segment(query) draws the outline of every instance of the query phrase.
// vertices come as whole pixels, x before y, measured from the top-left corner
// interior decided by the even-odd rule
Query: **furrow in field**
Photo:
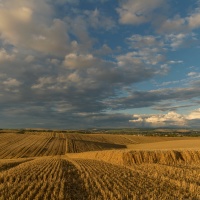
[[[68,150],[67,148],[68,153],[74,153],[90,151],[97,151],[109,149],[122,149],[127,147],[124,145],[115,144],[111,143],[106,143],[90,141],[82,140],[68,139]]]
[[[157,175],[152,176],[151,173],[155,174],[156,171],[153,166],[148,166],[149,171],[144,171],[137,169],[136,165],[134,170],[126,167],[118,166],[107,163],[101,161],[85,159],[76,159],[76,161],[80,166],[82,174],[82,177],[85,182],[86,187],[89,191],[89,188],[94,188],[90,192],[90,199],[151,199],[149,198],[156,199],[193,199],[198,198],[199,191],[199,187],[197,181],[195,186],[194,181],[193,183],[186,185],[186,181],[185,177],[179,179],[180,185],[174,183],[174,179],[169,175],[167,178],[161,175]],[[199,180],[197,176],[196,181]]]
[[[35,152],[39,146],[39,148],[42,148],[44,143],[47,139],[46,137],[40,136],[30,135],[30,136],[26,142],[25,141],[23,149],[19,149],[18,152],[15,157],[24,157],[35,156]]]
[[[7,148],[9,149],[13,147],[13,144],[16,144],[20,142],[25,138],[29,136],[20,135],[16,134],[8,134],[7,133],[8,137],[4,137],[2,138],[0,134],[0,140],[3,141],[5,140],[4,145],[3,143],[0,147],[0,156],[4,154],[3,153],[7,150]]]
[[[66,159],[56,156],[58,157],[46,157],[40,158],[20,164],[12,169],[7,170],[0,173],[0,199],[4,199],[8,200],[17,199],[22,200],[27,199],[31,200],[35,199],[50,200],[48,199],[57,200],[80,200],[84,200],[88,199],[88,195],[83,181],[80,176],[80,172],[75,165]]]
[[[9,146],[6,146],[5,149],[0,151],[1,153],[0,157],[3,158],[14,158],[18,156],[16,155],[28,146],[30,141],[30,137],[29,136],[25,136],[23,137],[22,137],[20,141],[18,141],[14,140],[10,142]]]
[[[40,152],[45,148],[45,144],[48,142],[49,138],[42,136],[37,136],[37,139],[34,140],[32,144],[27,150],[23,156],[27,157],[30,156],[34,157],[35,156],[40,156]]]

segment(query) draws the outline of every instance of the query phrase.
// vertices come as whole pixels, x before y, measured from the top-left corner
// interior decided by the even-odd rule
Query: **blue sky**
[[[200,0],[194,0],[118,0],[42,0],[38,1],[32,0],[0,0],[0,124],[1,128],[52,128],[69,129],[121,127],[173,127],[200,128],[200,58]]]

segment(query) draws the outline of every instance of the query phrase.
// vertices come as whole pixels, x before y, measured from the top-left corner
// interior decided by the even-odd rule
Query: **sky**
[[[146,128],[163,127],[200,128],[200,0],[83,0],[0,0],[0,128],[38,128],[61,129],[112,128]]]

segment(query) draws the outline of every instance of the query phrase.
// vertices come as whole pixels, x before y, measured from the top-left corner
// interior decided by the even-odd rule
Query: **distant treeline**
[[[191,137],[199,137],[200,135],[200,130],[174,129],[100,129],[74,130],[68,129],[70,130],[62,130],[42,129],[0,129],[0,133],[14,133],[23,134],[40,132],[47,133],[53,133],[51,132],[57,133],[69,134],[67,133],[79,134],[125,134],[132,135],[155,136],[174,137],[182,137],[186,136]]]

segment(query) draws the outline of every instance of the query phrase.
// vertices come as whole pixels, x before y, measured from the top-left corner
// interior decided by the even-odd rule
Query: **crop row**
[[[98,160],[78,158],[71,158],[64,156],[48,157],[33,159],[23,159],[5,160],[0,163],[4,167],[0,173],[0,199],[5,200],[10,200],[17,199],[21,200],[27,199],[31,200],[35,199],[48,200],[46,199],[69,200],[105,200],[110,199],[114,200],[145,199],[152,199],[156,200],[161,199],[199,199],[200,189],[200,168],[198,164],[186,165],[179,165],[173,166],[157,164],[144,164],[128,166],[121,166]]]
[[[91,141],[81,140],[71,139],[67,139],[67,148],[66,152],[70,153],[74,153],[90,151],[96,151],[110,149],[119,149],[126,148],[126,146],[124,145],[122,145],[110,143],[97,142]]]
[[[9,158],[16,158],[31,157],[40,156],[57,155],[61,155],[65,154],[66,150],[66,140],[65,138],[40,136],[36,135],[30,135],[26,134],[22,135],[18,134],[1,134],[0,137],[0,159]]]
[[[165,174],[164,172],[166,168],[158,165],[156,169],[154,165],[137,165],[133,168],[129,168],[124,166],[119,166],[108,163],[102,161],[86,159],[76,159],[76,161],[80,167],[81,173],[81,178],[85,181],[85,186],[90,192],[90,199],[111,199],[115,200],[130,199],[192,199],[198,199],[200,192],[199,179],[198,175],[195,179],[195,174],[199,173],[199,169],[192,172],[193,174],[190,179],[187,178],[191,175],[186,175],[187,171],[177,170],[176,173],[182,176],[179,177],[173,175],[173,171],[171,168]],[[160,174],[159,169],[163,169]],[[187,185],[187,181],[192,181],[190,182]]]
[[[43,200],[56,199],[62,200],[87,199],[87,193],[83,192],[85,191],[84,184],[80,178],[79,173],[75,166],[68,161],[62,159],[58,157],[57,158],[53,158],[37,159],[36,160],[21,164],[15,167],[0,174],[0,199],[6,200],[10,200],[17,199],[22,200],[27,199],[32,200],[39,199]]]

